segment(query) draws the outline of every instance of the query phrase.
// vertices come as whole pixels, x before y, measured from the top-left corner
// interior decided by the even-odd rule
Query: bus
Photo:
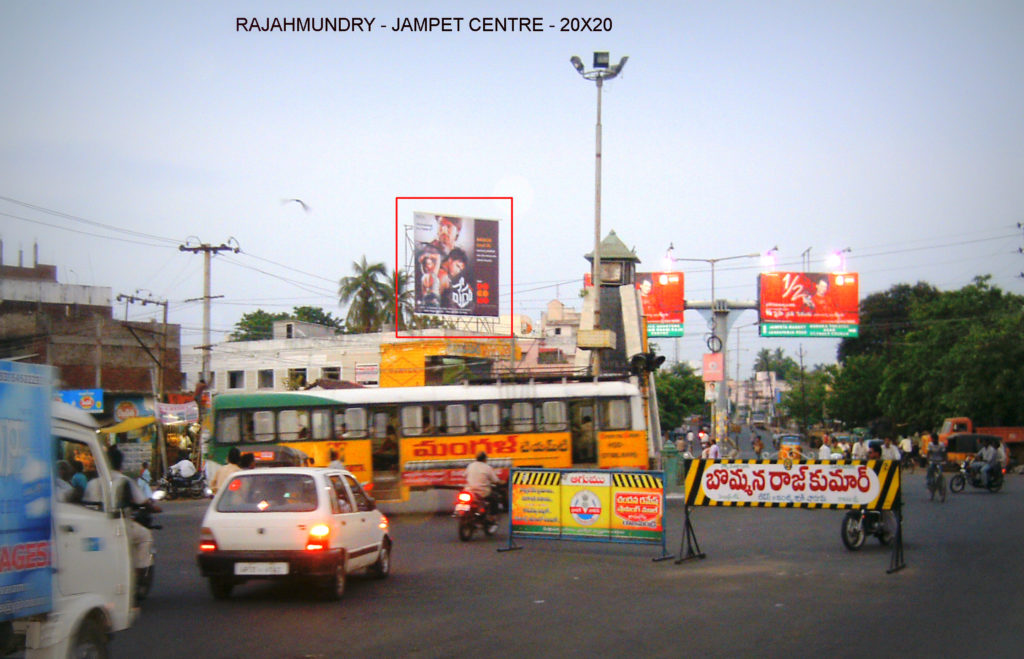
[[[213,432],[207,458],[224,465],[230,447],[253,453],[257,464],[283,464],[282,450],[312,466],[326,466],[333,450],[360,482],[371,483],[375,497],[382,500],[405,500],[410,489],[461,486],[464,467],[482,450],[504,478],[509,467],[648,469],[650,451],[644,400],[637,385],[622,381],[433,386],[398,388],[335,389],[256,393],[222,393],[212,398]]]

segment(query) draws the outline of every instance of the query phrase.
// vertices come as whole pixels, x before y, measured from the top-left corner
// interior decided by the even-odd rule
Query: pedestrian
[[[754,453],[756,459],[760,460],[763,456],[764,445],[760,435],[756,433],[752,445]]]
[[[337,450],[332,447],[329,451],[329,456],[330,460],[327,467],[334,469],[345,469],[345,466],[342,460],[340,460],[339,455]]]
[[[254,453],[248,452],[241,455],[239,461],[239,465],[240,469],[244,470],[253,469],[254,467],[255,458]]]
[[[234,473],[241,469],[240,465],[241,453],[237,447],[231,447],[228,453],[227,459],[227,463],[216,471],[210,482],[211,489],[215,495],[219,489],[230,477]]]

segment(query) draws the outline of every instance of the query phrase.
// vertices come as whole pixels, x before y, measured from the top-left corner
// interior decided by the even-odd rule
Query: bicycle
[[[901,470],[909,474],[913,474],[915,472],[916,466],[915,462],[911,453],[904,453],[901,457],[900,464]]]
[[[944,503],[946,499],[946,485],[941,463],[933,463],[928,464],[926,479],[926,486],[930,493],[930,500],[934,501],[936,493],[939,493],[940,501]]]

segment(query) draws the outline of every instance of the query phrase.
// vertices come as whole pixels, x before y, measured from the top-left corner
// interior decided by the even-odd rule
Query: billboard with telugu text
[[[683,336],[685,303],[684,290],[684,275],[680,272],[650,272],[636,274],[636,286],[639,292],[643,314],[647,323],[647,337],[652,338],[674,337]]]
[[[859,309],[858,273],[829,273],[773,272],[759,275],[759,288],[760,335],[768,337],[858,337]]]
[[[420,212],[415,212],[414,217],[415,264],[415,312],[419,314],[498,317],[499,313],[499,221]]]

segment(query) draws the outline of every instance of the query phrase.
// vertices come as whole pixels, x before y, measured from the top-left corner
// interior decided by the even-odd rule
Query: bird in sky
[[[284,204],[294,202],[298,203],[306,213],[310,212],[310,208],[303,200],[296,198],[286,199],[281,202]]]

